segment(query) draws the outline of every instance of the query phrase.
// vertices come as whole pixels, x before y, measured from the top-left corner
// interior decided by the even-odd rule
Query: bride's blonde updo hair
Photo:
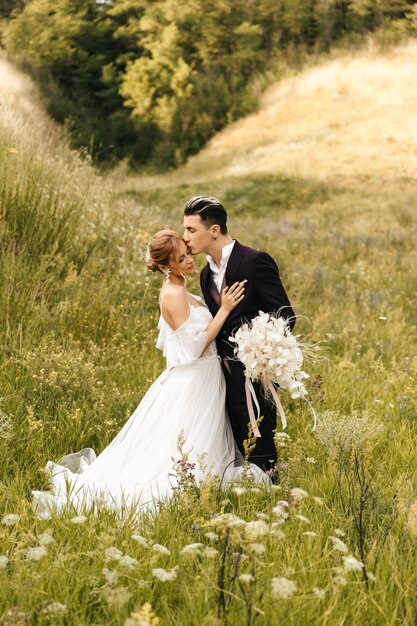
[[[172,230],[165,229],[157,232],[152,238],[149,243],[145,259],[146,264],[149,270],[153,272],[162,272],[157,265],[163,265],[168,266],[171,259],[179,259],[180,243],[184,241],[178,233]]]

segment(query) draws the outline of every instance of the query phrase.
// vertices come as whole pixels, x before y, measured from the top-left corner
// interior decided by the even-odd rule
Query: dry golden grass
[[[30,77],[26,75],[5,59],[0,57],[0,113],[1,127],[13,141],[15,148],[21,143],[26,151],[36,149],[37,154],[48,155],[58,154],[62,156],[63,145],[62,140],[62,131],[51,119],[46,113],[40,101],[40,97],[37,89]]]
[[[257,112],[235,123],[214,137],[203,151],[189,161],[182,173],[198,177],[209,169],[217,178],[255,173],[281,174],[325,180],[337,177],[347,178],[361,176],[415,177],[417,167],[417,42],[411,41],[404,45],[382,52],[371,45],[365,50],[345,54],[334,60],[324,60],[321,64],[272,86],[265,94]]]

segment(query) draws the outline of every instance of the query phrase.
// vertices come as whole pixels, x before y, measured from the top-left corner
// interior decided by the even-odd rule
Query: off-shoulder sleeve
[[[191,309],[190,315],[187,321],[183,324],[171,334],[171,338],[174,344],[175,354],[179,363],[184,364],[190,363],[199,358],[202,354],[206,345],[208,337],[207,330],[207,321],[199,316],[195,314],[195,309]]]

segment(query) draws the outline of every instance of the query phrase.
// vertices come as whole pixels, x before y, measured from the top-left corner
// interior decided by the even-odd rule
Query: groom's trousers
[[[244,456],[243,442],[249,437],[249,413],[246,399],[244,367],[240,361],[222,360],[223,370],[226,382],[226,406],[235,441]],[[276,408],[262,395],[260,383],[253,383],[260,409],[260,414],[263,418],[259,426],[261,437],[256,439],[256,445],[250,454],[249,460],[265,471],[269,470],[274,468],[277,460],[277,453],[273,437],[276,426]]]

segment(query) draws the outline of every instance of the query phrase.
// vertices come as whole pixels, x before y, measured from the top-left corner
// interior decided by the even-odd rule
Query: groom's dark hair
[[[184,215],[199,215],[207,228],[213,225],[217,225],[220,227],[220,231],[223,235],[227,234],[227,212],[219,200],[212,196],[206,195],[200,195],[192,198],[185,204]]]

